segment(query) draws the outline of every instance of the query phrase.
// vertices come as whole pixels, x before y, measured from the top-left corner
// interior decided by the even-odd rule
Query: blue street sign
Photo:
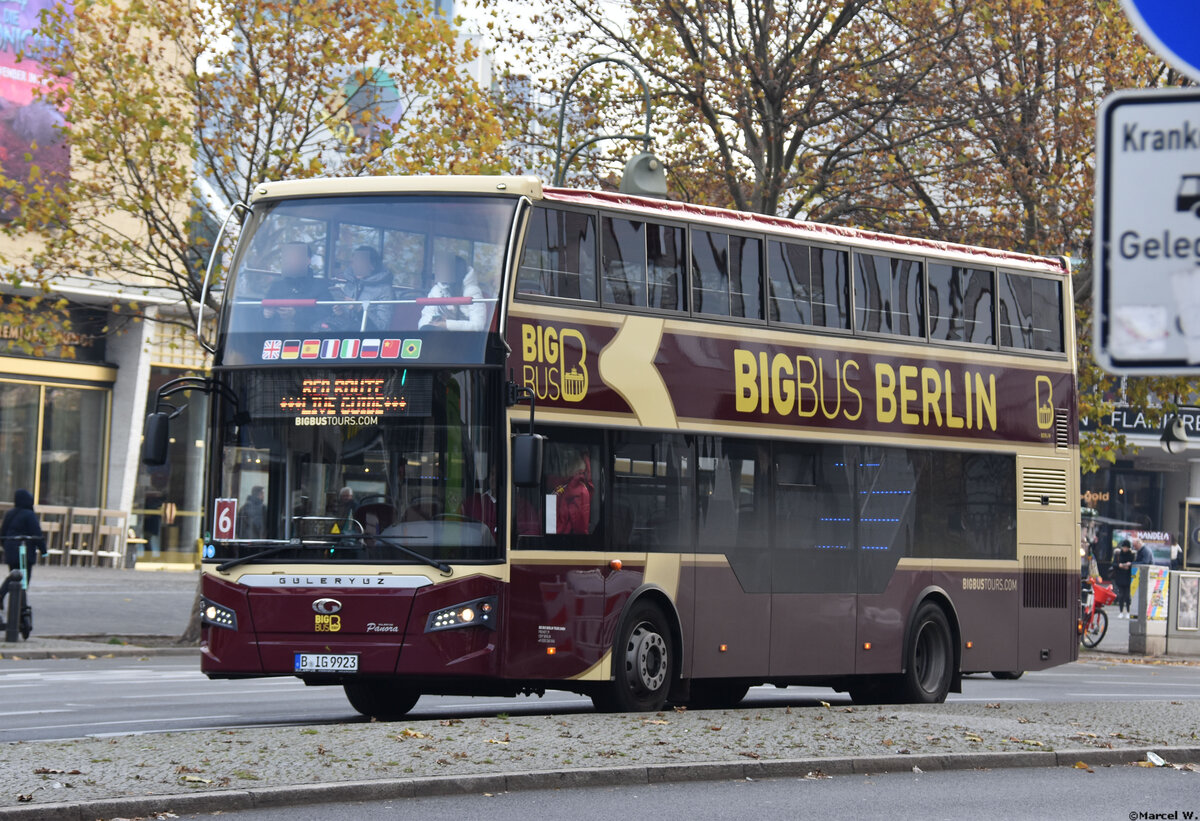
[[[1194,80],[1200,81],[1200,5],[1193,0],[1121,0],[1126,14],[1144,40],[1159,56]]]

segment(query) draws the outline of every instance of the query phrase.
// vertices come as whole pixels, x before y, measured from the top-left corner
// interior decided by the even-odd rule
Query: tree
[[[131,290],[177,294],[185,314],[159,314],[160,321],[193,322],[214,225],[234,202],[245,202],[261,181],[308,176],[492,171],[503,167],[500,125],[490,98],[462,70],[477,55],[468,42],[460,42],[451,23],[422,4],[399,4],[391,0],[314,0],[300,4],[275,0],[230,0],[216,4],[176,0],[95,0],[57,7],[43,17],[41,33],[50,45],[37,55],[45,70],[45,98],[70,118],[64,132],[74,168],[68,187],[42,185],[36,164],[26,178],[3,180],[6,204],[17,216],[7,227],[10,235],[30,240],[21,275],[43,281],[63,276],[86,276]]]
[[[580,0],[551,0],[532,22],[548,35],[525,53],[544,54],[546,65],[533,65],[533,77],[544,77],[543,94],[557,98],[561,72],[550,68],[568,54],[578,64],[595,54],[614,54],[629,61],[647,77],[655,105],[656,150],[671,170],[673,193],[681,198],[769,214],[836,216],[854,188],[871,182],[848,175],[852,161],[876,147],[863,138],[879,124],[892,118],[938,60],[943,45],[953,38],[961,12],[954,3],[934,0],[756,0],[746,3],[705,0],[628,0],[619,7]],[[640,130],[641,99],[626,78],[610,71],[599,72],[572,97],[572,109],[586,133]],[[501,41],[526,43],[524,31],[507,31]],[[541,123],[530,141],[547,132]]]
[[[1059,254],[1075,258],[1079,415],[1100,423],[1081,437],[1081,462],[1084,473],[1095,470],[1127,447],[1126,438],[1104,421],[1118,401],[1149,408],[1161,418],[1192,394],[1188,379],[1118,379],[1100,369],[1091,353],[1091,261],[1096,115],[1103,98],[1117,88],[1177,84],[1180,79],[1144,47],[1129,26],[1118,3],[1059,0],[982,0],[971,5],[956,36],[946,44],[946,60],[934,67],[913,92],[895,121],[881,123],[869,136],[887,160],[889,184],[863,192],[850,216],[860,224],[899,232],[1039,254]]]

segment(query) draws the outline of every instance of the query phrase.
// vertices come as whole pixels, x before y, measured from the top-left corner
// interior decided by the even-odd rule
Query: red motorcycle
[[[1082,603],[1081,615],[1078,625],[1078,631],[1083,645],[1088,648],[1095,648],[1103,638],[1107,631],[1108,619],[1103,607],[1116,601],[1117,597],[1111,585],[1099,581],[1083,582],[1081,599]]]

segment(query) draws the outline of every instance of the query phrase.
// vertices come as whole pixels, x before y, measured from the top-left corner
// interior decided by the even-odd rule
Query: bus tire
[[[991,674],[996,680],[1016,680],[1022,677],[1025,671],[992,671]]]
[[[675,674],[676,660],[672,632],[667,618],[659,607],[645,600],[635,603],[623,621],[613,648],[613,680],[591,695],[596,709],[605,712],[651,712],[663,709]]]
[[[748,684],[730,679],[695,679],[690,682],[690,693],[687,703],[688,707],[694,709],[719,709],[732,708],[741,702],[745,697],[749,688]]]
[[[395,680],[384,679],[382,680],[369,680],[344,684],[344,690],[352,707],[362,715],[381,721],[396,721],[404,717],[415,705],[421,694]]]
[[[918,609],[913,621],[905,657],[905,669],[900,678],[900,694],[904,703],[943,703],[954,678],[955,657],[952,634],[947,618],[942,608],[927,600]]]

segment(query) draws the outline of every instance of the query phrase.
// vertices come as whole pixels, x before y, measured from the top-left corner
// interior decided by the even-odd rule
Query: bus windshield
[[[222,561],[244,559],[266,550],[273,561],[311,561],[413,563],[409,550],[433,561],[487,561],[499,558],[494,426],[500,415],[495,405],[497,372],[384,369],[238,370],[224,373],[217,432],[216,504],[204,558]]]
[[[494,325],[505,254],[516,202],[513,198],[478,196],[381,195],[268,201],[255,206],[242,237],[227,298],[222,365],[277,364],[289,360],[409,359],[442,364],[480,362],[481,343],[473,345],[465,338],[473,332],[476,340]]]

